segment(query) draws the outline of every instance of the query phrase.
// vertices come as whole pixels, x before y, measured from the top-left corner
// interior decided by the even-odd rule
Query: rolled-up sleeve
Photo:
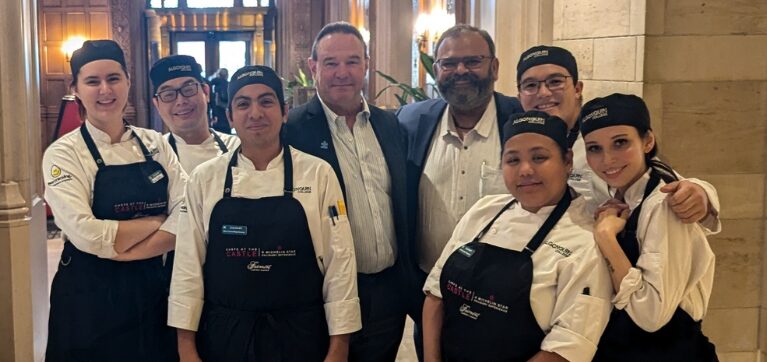
[[[207,243],[205,237],[203,210],[203,195],[201,183],[193,174],[186,186],[185,196],[183,205],[179,205],[179,218],[175,257],[168,306],[168,326],[189,330],[197,331],[204,301],[203,266],[207,250]]]
[[[45,191],[45,200],[52,211],[57,225],[63,232],[67,240],[71,242],[78,250],[104,258],[111,258],[117,255],[114,245],[119,223],[115,220],[104,220],[96,218],[93,214],[91,207],[92,182],[85,169],[71,146],[55,143],[47,149],[43,157],[42,169],[46,186]]]
[[[319,198],[320,203],[319,208],[322,232],[322,263],[324,271],[323,291],[324,307],[328,328],[329,335],[337,335],[355,332],[362,328],[360,306],[357,287],[357,273],[354,246],[349,221],[343,207],[343,196],[338,179],[332,169],[328,166],[320,169],[318,177],[320,193]],[[334,206],[339,212],[338,217],[333,220],[327,211]]]
[[[612,288],[608,271],[604,261],[594,246],[585,250],[580,258],[564,261],[559,274],[556,300],[551,319],[551,329],[544,339],[541,345],[541,350],[555,353],[570,361],[591,361],[596,351],[599,340],[607,324],[612,306],[610,302]]]

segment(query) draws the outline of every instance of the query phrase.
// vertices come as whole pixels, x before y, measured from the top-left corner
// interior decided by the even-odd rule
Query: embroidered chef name
[[[554,249],[554,251],[564,256],[565,257],[569,257],[572,253],[573,252],[569,249],[554,243],[555,242],[549,241],[545,241],[544,244]]]
[[[578,182],[582,181],[583,177],[580,173],[576,173],[574,172],[570,174],[569,179],[570,181],[574,181]]]
[[[293,192],[296,193],[311,193],[311,186],[298,186],[293,188]]]
[[[153,209],[164,208],[167,206],[167,202],[165,201],[150,203],[140,201],[138,202],[130,202],[115,204],[113,207],[115,213],[134,212],[138,212]]]
[[[224,251],[226,257],[233,258],[247,258],[270,257],[294,257],[298,254],[295,249],[283,249],[278,246],[278,249],[272,250],[260,248],[253,248],[244,247],[240,248],[226,248]]]

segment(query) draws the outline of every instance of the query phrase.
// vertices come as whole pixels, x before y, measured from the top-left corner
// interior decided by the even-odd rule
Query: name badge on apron
[[[222,234],[227,235],[231,235],[246,236],[247,234],[247,226],[239,225],[222,225]]]
[[[159,170],[155,172],[148,176],[149,181],[153,184],[156,183],[161,180],[165,177],[161,170]]]

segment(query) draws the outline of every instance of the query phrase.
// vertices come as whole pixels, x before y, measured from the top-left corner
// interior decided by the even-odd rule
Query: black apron
[[[284,195],[252,199],[231,196],[232,182],[232,168],[237,165],[239,149],[233,154],[227,169],[223,198],[216,204],[210,216],[207,251],[203,272],[205,289],[205,301],[197,338],[198,351],[204,361],[322,361],[327,354],[329,343],[328,329],[325,318],[322,288],[324,278],[318,266],[304,209],[292,195],[293,185],[292,159],[288,146],[283,147],[284,172]]]
[[[164,272],[163,274],[169,287],[171,280],[174,261],[175,255],[175,251],[173,250],[167,253],[164,265]],[[228,152],[228,148],[224,142],[211,127],[209,130],[213,136],[216,143],[222,154]],[[169,144],[178,158],[181,159],[177,149],[176,140],[172,133],[170,133],[168,139]],[[192,170],[188,170],[188,174],[192,172]]]
[[[443,298],[444,314],[441,342],[444,361],[526,361],[540,351],[540,345],[545,336],[535,318],[530,305],[530,294],[534,265],[531,257],[571,204],[571,196],[568,189],[544,223],[521,252],[479,242],[497,218],[517,201],[513,200],[504,206],[500,211],[480,232],[472,241],[453,252],[444,265],[440,279],[440,288]]]
[[[162,277],[162,256],[139,261],[121,262],[105,259],[80,251],[71,242],[65,241],[59,267],[52,283],[48,343],[45,361],[177,361],[175,330],[166,325],[168,291]],[[145,162],[109,166],[105,164],[84,123],[79,129],[98,168],[94,183],[92,211],[96,218],[106,220],[125,220],[166,213],[168,201],[168,176],[162,166],[154,160],[138,136],[133,134],[145,157]]]
[[[607,326],[598,345],[594,361],[626,361],[630,362],[659,361],[718,361],[714,346],[702,332],[700,321],[694,321],[681,307],[677,307],[676,311],[669,322],[656,332],[647,332],[636,325],[625,310],[613,309]],[[637,237],[638,221],[644,201],[660,183],[661,175],[651,168],[650,179],[646,186],[642,202],[632,212],[623,231],[617,237],[620,246],[633,266],[636,266],[640,253],[640,246]]]

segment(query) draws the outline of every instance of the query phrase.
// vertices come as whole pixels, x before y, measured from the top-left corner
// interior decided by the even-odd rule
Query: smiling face
[[[280,129],[285,119],[280,105],[276,93],[269,87],[262,84],[250,84],[239,89],[232,99],[231,104],[231,111],[227,110],[228,116],[241,140],[244,147],[266,148],[275,144],[279,144]]]
[[[317,44],[317,60],[309,58],[308,62],[319,95],[328,107],[338,113],[338,110],[357,109],[361,103],[361,92],[364,85],[364,79],[368,69],[368,62],[362,42],[355,35],[344,33],[331,33],[321,39]]]
[[[177,92],[175,100],[166,103],[157,97],[153,97],[153,102],[157,109],[162,119],[168,127],[173,133],[180,134],[203,128],[208,128],[207,106],[209,97],[209,85],[203,84],[191,77],[179,77],[164,82],[157,90],[158,94],[166,92],[191,89],[196,88],[196,94],[187,97]]]
[[[560,147],[551,138],[535,133],[521,133],[510,138],[504,145],[503,162],[503,170],[504,180],[508,190],[520,203],[524,210],[535,213],[542,207],[554,205],[558,203],[567,188],[567,179],[572,166],[572,152],[568,151],[563,157]]]
[[[498,78],[498,59],[491,56],[488,42],[477,32],[466,32],[454,37],[445,38],[434,57],[439,62],[453,63],[462,60],[454,69],[444,69],[440,64],[435,63],[433,68],[440,93],[451,106],[460,109],[473,109],[487,103],[493,94],[494,83]],[[475,58],[479,60],[476,66],[467,66],[468,59]]]
[[[654,135],[650,131],[642,138],[635,127],[624,125],[618,125],[598,129],[587,134],[584,138],[586,149],[587,162],[595,173],[612,187],[618,189],[622,193],[644,174],[648,167],[645,160],[645,154],[651,151],[655,143]]]
[[[574,84],[570,73],[562,66],[551,64],[542,64],[527,69],[522,75],[520,79],[520,84],[530,81],[544,81],[555,76],[567,76],[564,88],[560,90],[550,91],[545,84],[540,84],[537,94],[532,95],[528,95],[523,92],[518,92],[518,97],[525,111],[542,111],[562,118],[567,124],[569,130],[573,127],[578,119],[581,107],[582,91],[583,85],[580,80]]]
[[[123,111],[127,104],[130,85],[130,80],[120,64],[113,60],[102,59],[87,63],[80,68],[73,90],[74,94],[81,102],[87,113],[87,118],[94,123],[122,122]]]

